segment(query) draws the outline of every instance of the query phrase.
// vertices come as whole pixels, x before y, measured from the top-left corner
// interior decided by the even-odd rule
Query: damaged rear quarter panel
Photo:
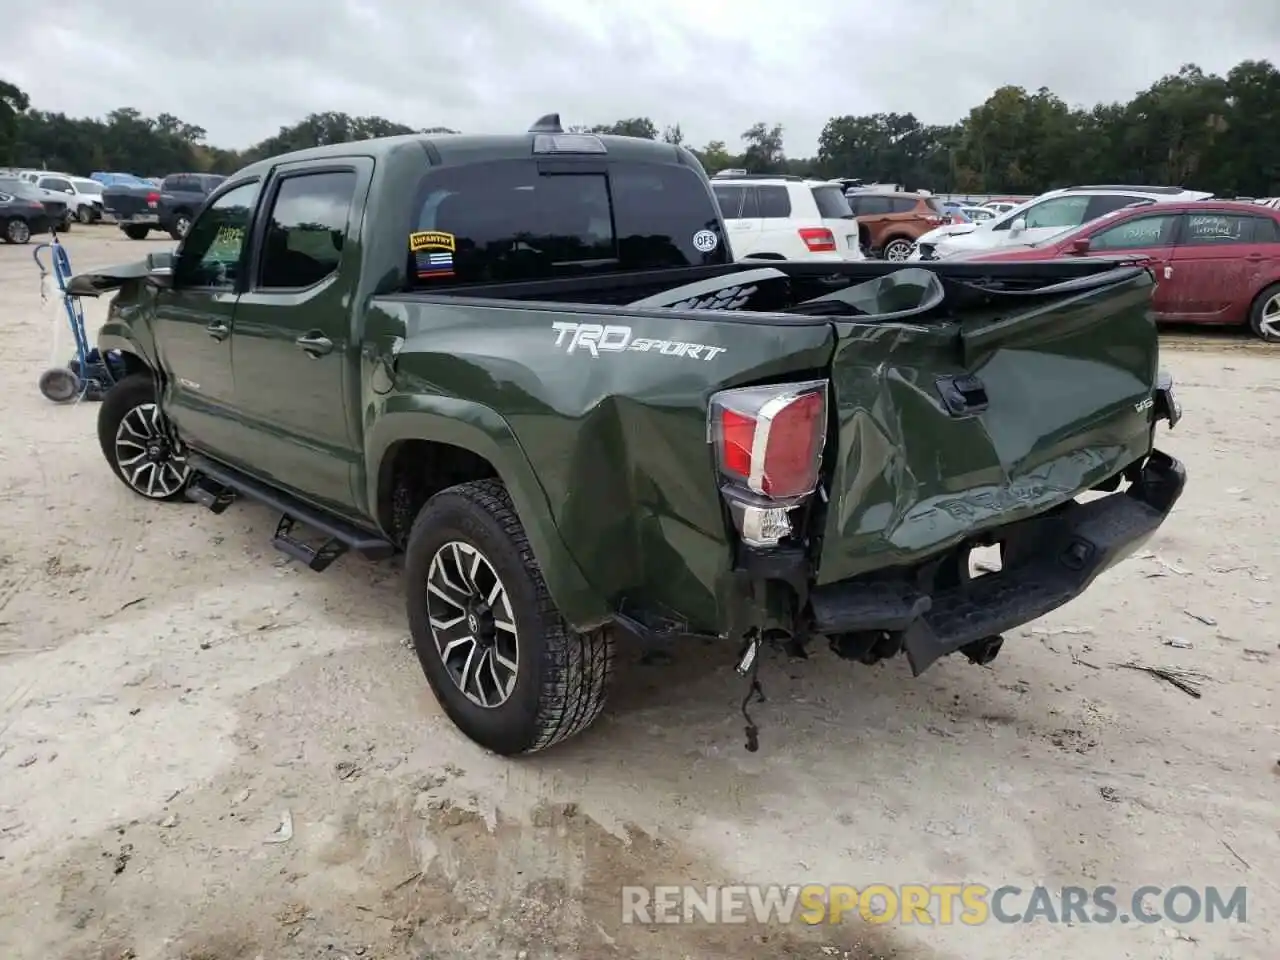
[[[591,586],[614,608],[648,610],[684,623],[691,629],[716,629],[720,623],[731,560],[728,532],[707,432],[708,399],[717,390],[765,380],[788,381],[824,372],[833,350],[833,329],[824,321],[774,326],[757,314],[751,322],[716,320],[716,313],[607,312],[436,302],[403,302],[409,334],[397,360],[398,390],[472,399],[495,410],[509,425],[534,471],[560,536]],[[629,348],[621,351],[570,349],[571,336],[560,336],[553,324],[566,322],[630,328]],[[710,358],[663,354],[659,344],[637,349],[637,341],[680,341],[721,348]]]

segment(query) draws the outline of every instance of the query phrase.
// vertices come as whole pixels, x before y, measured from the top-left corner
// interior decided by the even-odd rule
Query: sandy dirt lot
[[[194,505],[153,505],[133,497],[111,476],[95,442],[96,405],[52,406],[36,392],[37,375],[49,363],[56,304],[42,305],[30,248],[0,246],[0,384],[7,399],[0,439],[0,951],[5,960],[437,960],[448,958],[896,958],[952,960],[1098,958],[1273,958],[1280,935],[1280,551],[1275,494],[1280,468],[1280,351],[1231,340],[1172,342],[1164,360],[1179,379],[1186,420],[1161,442],[1190,465],[1189,491],[1161,535],[1072,606],[1011,636],[991,668],[951,659],[913,681],[904,662],[856,668],[820,650],[806,663],[767,658],[760,752],[744,752],[738,702],[744,691],[723,649],[684,646],[657,662],[628,651],[610,709],[594,729],[562,748],[516,763],[485,755],[454,731],[434,702],[406,640],[399,567],[344,559],[323,576],[298,568],[269,547],[275,517],[249,503],[216,517]],[[1248,922],[1175,924],[798,925],[623,925],[619,889],[623,884],[958,882],[1118,887],[1122,898],[1138,884],[1248,887]],[[72,262],[81,268],[136,258],[161,242],[131,243],[107,225],[69,234]],[[1203,671],[1201,700],[1142,672],[1113,667],[1130,659]]]

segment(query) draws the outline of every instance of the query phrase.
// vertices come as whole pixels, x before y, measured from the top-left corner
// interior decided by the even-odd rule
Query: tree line
[[[733,167],[759,173],[860,177],[942,192],[1029,194],[1072,183],[1129,183],[1178,184],[1228,195],[1267,196],[1280,194],[1280,72],[1271,61],[1246,60],[1221,77],[1189,63],[1124,103],[1071,106],[1046,88],[1001,87],[954,125],[926,125],[912,114],[885,113],[831,117],[820,135],[817,155],[802,159],[786,155],[783,125],[760,121],[741,134],[736,144],[717,139],[699,147],[687,143],[679,123],[663,126],[646,116],[603,124],[574,126],[574,130],[629,135],[682,144],[693,150],[710,172]],[[413,127],[375,116],[355,117],[339,112],[315,113],[242,151],[209,145],[205,129],[166,113],[150,118],[131,108],[119,108],[103,118],[78,118],[33,108],[26,93],[0,79],[0,164],[72,171],[117,170],[151,176],[180,171],[229,173],[257,159],[304,147],[397,134],[458,132],[442,127]]]

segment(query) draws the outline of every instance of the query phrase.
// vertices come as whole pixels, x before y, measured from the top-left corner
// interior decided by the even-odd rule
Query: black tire
[[[81,391],[82,384],[76,371],[67,367],[54,367],[46,370],[40,375],[37,386],[44,397],[54,403],[65,403],[75,398]]]
[[[29,242],[31,237],[30,225],[20,217],[13,217],[6,221],[4,225],[3,238],[6,243],[13,244],[25,244]]]
[[[192,220],[191,214],[185,211],[177,211],[175,215],[172,228],[169,231],[171,238],[176,241],[181,241],[189,230]]]
[[[521,525],[502,482],[487,480],[462,484],[442,491],[425,504],[412,527],[406,549],[407,606],[411,633],[417,655],[427,679],[447,715],[468,738],[499,755],[510,756],[537,752],[581,732],[597,718],[603,707],[613,662],[613,643],[607,629],[582,634],[571,629],[555,607]],[[433,559],[451,543],[467,544],[481,556],[506,591],[512,617],[517,655],[514,682],[506,699],[495,706],[482,706],[468,698],[450,672],[436,643],[428,605],[428,579]]]
[[[185,492],[192,476],[180,448],[175,449],[167,438],[171,431],[158,407],[154,380],[150,372],[139,372],[125,377],[108,390],[99,409],[97,429],[101,450],[116,476],[133,492],[147,499],[158,501],[176,501],[185,499]],[[122,423],[136,424],[140,418],[154,424],[158,429],[160,443],[154,444],[160,448],[153,456],[145,436],[139,442],[132,437],[146,432],[134,429],[122,431]],[[136,448],[153,466],[149,471],[143,463],[135,470],[128,459],[122,466],[122,456],[131,456]]]
[[[1250,326],[1254,334],[1264,341],[1272,343],[1280,343],[1280,283],[1275,283],[1263,290],[1253,302],[1250,312]]]
[[[137,225],[125,225],[120,228],[129,239],[141,241],[146,239],[150,232],[149,227]]]
[[[90,224],[94,222],[94,214],[91,205],[83,205],[77,209],[76,215],[78,222],[84,225]]]

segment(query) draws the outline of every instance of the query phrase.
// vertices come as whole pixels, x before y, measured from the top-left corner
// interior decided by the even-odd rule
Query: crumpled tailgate
[[[916,561],[987,529],[1022,519],[1064,502],[1122,470],[1150,448],[1152,416],[1150,400],[1159,368],[1156,328],[1147,314],[1153,280],[1145,270],[1122,269],[1044,289],[991,294],[980,311],[959,314],[960,320],[913,322],[910,308],[863,322],[836,321],[838,339],[830,371],[837,439],[827,452],[831,467],[828,508],[818,570],[818,583],[832,583],[875,569]]]

